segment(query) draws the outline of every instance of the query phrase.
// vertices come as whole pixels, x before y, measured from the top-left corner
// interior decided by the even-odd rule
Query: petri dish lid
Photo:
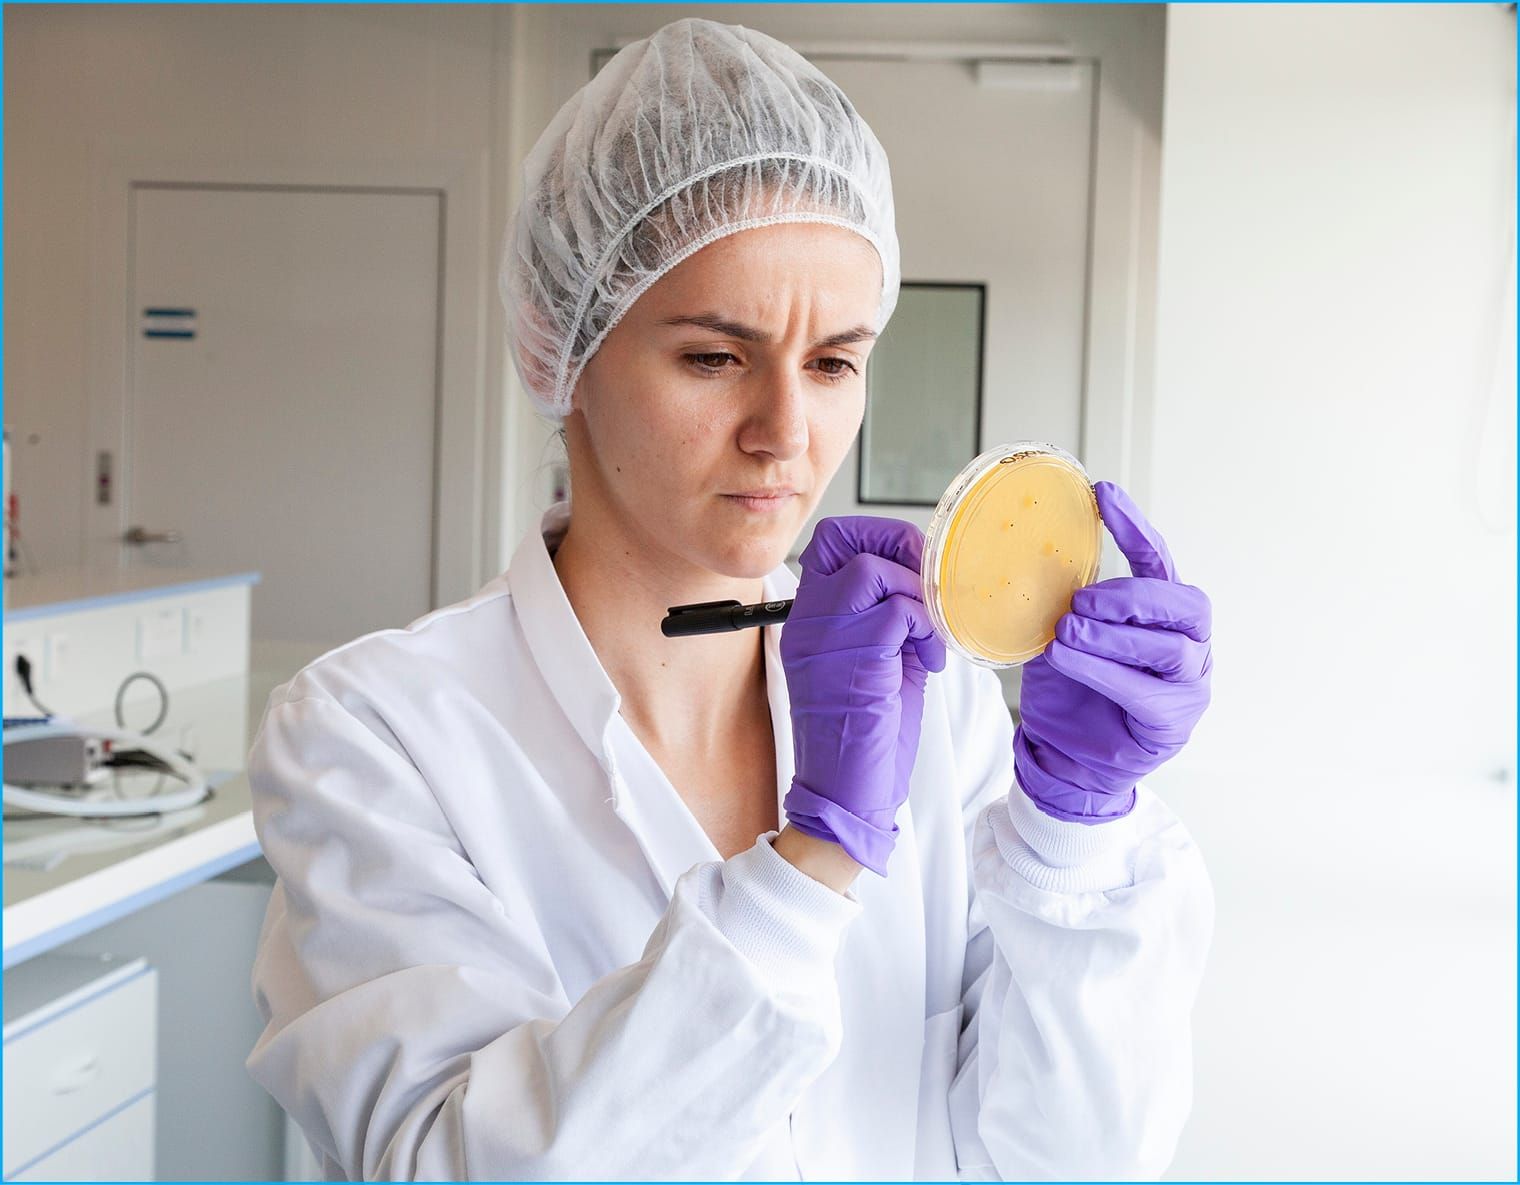
[[[1054,637],[1057,621],[1070,609],[1072,593],[1098,579],[1103,525],[1092,484],[1074,456],[1049,443],[1022,440],[984,452],[963,469],[942,496],[928,530],[921,574],[924,602],[936,629],[947,644],[975,663],[994,668],[1014,667],[1040,654]]]

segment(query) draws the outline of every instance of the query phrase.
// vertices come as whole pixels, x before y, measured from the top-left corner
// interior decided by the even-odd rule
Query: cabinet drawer
[[[5,1041],[3,1055],[4,1173],[8,1178],[17,1168],[57,1149],[113,1111],[155,1085],[156,1074],[157,973],[147,966],[130,977],[112,984],[92,995],[85,991],[65,1009],[56,1010],[30,1028],[21,1017]]]
[[[5,1180],[12,1181],[154,1181],[155,1093],[150,1091],[38,1161]]]

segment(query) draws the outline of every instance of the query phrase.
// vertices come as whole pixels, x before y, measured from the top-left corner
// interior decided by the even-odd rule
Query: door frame
[[[114,151],[92,154],[95,206],[86,347],[88,372],[85,472],[93,479],[97,452],[109,449],[115,456],[112,505],[98,505],[93,489],[86,498],[83,529],[86,566],[108,572],[123,567],[127,557],[121,538],[127,527],[127,501],[120,493],[129,487],[131,467],[127,400],[131,351],[137,318],[130,299],[131,187],[141,184],[386,188],[434,191],[440,196],[441,227],[436,396],[432,608],[467,597],[483,582],[486,564],[494,562],[499,506],[500,463],[495,450],[487,448],[489,426],[501,424],[500,387],[486,382],[486,346],[492,253],[485,224],[489,170],[488,153],[404,159],[383,163],[326,159],[168,158]]]

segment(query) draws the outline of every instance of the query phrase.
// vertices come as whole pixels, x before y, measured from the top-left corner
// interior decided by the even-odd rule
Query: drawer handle
[[[54,1073],[51,1084],[53,1093],[62,1095],[72,1093],[88,1085],[98,1076],[101,1068],[98,1055],[92,1054],[84,1058],[61,1068]]]

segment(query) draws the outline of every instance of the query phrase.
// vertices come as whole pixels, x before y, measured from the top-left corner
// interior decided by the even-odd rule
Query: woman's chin
[[[792,539],[779,537],[773,539],[727,540],[715,540],[713,546],[707,550],[708,558],[705,566],[723,576],[736,579],[760,579],[785,562]]]
[[[687,536],[689,542],[686,554],[714,573],[733,579],[759,579],[782,565],[797,543],[798,535],[805,523],[807,507],[799,505],[783,510],[768,511],[764,514],[747,514],[736,521],[730,514],[717,515],[701,523],[700,528]]]

